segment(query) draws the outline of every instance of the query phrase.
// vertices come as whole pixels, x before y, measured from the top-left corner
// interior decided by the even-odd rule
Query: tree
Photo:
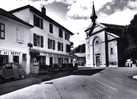
[[[130,34],[135,44],[137,44],[137,13],[132,20],[131,20],[129,25],[128,28],[127,32]]]

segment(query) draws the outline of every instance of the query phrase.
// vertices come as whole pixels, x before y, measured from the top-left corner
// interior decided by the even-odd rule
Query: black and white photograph
[[[0,0],[0,99],[137,99],[137,0]]]

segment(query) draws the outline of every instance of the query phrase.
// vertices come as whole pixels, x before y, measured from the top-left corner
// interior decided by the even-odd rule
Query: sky
[[[29,4],[35,7],[40,10],[40,9],[43,5],[45,6],[47,10],[46,14],[53,19],[74,33],[70,40],[73,42],[74,42],[74,47],[79,46],[77,45],[85,43],[85,41],[86,35],[84,31],[91,23],[90,16],[92,13],[92,7],[93,1],[94,1],[96,12],[98,17],[97,22],[102,23],[106,23],[122,25],[128,25],[133,18],[136,13],[137,15],[137,0],[0,0],[0,8],[2,8],[8,11],[25,5]]]

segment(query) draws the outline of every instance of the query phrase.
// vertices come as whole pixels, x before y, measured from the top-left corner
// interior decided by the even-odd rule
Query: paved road
[[[109,68],[105,70],[104,70],[99,73],[92,75],[85,76],[77,75],[72,75],[70,76],[57,79],[56,79],[39,84],[28,87],[2,96],[1,95],[0,99],[137,99],[137,80],[132,79],[132,76],[137,74],[137,68]]]

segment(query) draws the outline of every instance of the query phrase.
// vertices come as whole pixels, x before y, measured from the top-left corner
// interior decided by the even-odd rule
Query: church
[[[90,18],[92,22],[90,26],[85,30],[87,36],[86,39],[86,66],[91,67],[121,67],[125,66],[125,60],[128,59],[129,55],[125,54],[130,51],[126,48],[129,48],[129,44],[131,46],[133,45],[132,40],[131,38],[130,40],[130,36],[126,31],[127,26],[116,25],[112,24],[100,23],[96,22],[97,18],[97,16],[94,5],[93,3],[92,14]]]

